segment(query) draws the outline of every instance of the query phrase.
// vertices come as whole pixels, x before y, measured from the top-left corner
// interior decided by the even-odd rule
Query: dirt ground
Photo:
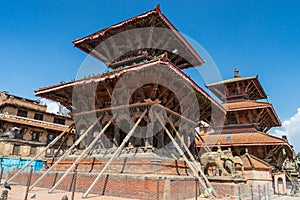
[[[44,188],[36,187],[28,193],[28,197],[27,200],[61,200],[64,195],[67,195],[68,199],[69,200],[71,200],[71,196],[72,194],[73,193],[59,190],[56,190],[52,193],[48,193],[48,189]],[[11,184],[11,190],[9,190],[8,196],[8,200],[24,200],[25,198],[26,186]],[[128,198],[124,198],[108,196],[101,196],[93,194],[91,194],[86,198],[82,198],[83,194],[84,193],[75,193],[74,198],[74,200],[83,200],[81,199],[88,200],[129,200]],[[0,190],[1,193],[5,189],[1,183]],[[205,199],[203,198],[198,198],[198,200]],[[192,199],[188,199],[190,200],[194,200],[194,198]]]
[[[27,200],[61,200],[64,195],[67,195],[69,200],[71,200],[71,192],[62,191],[60,190],[56,190],[52,193],[48,193],[48,189],[36,187],[29,192]],[[25,199],[26,186],[16,185],[11,185],[11,189],[8,194],[8,200],[21,200]],[[127,198],[123,198],[104,196],[97,196],[91,193],[88,197],[83,199],[87,200],[128,200]],[[83,193],[75,193],[74,200],[80,200],[84,198],[82,198]],[[5,189],[2,185],[0,189],[0,193],[1,192]]]
[[[72,193],[70,192],[60,190],[56,190],[52,193],[48,193],[48,189],[44,188],[36,187],[34,189],[29,192],[27,200],[61,200],[64,195],[67,195],[68,199],[69,200],[71,200],[71,197]],[[26,186],[11,184],[11,190],[9,190],[8,196],[8,200],[24,200],[25,198]],[[75,193],[74,200],[83,200],[81,199],[88,200],[129,200],[128,198],[124,198],[108,196],[101,196],[93,194],[91,194],[86,198],[82,198],[83,194],[84,193]],[[299,196],[295,197],[292,197],[288,195],[282,196],[274,195],[269,199],[274,200],[299,200],[300,198]],[[1,183],[0,189],[0,193],[5,189]],[[207,200],[211,198],[202,198],[198,197],[198,200]],[[228,198],[216,198],[219,200],[226,200],[230,198]],[[188,200],[194,200],[194,198],[190,199]]]

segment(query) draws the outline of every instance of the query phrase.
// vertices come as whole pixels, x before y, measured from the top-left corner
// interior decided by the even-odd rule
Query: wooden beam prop
[[[205,189],[208,192],[212,195],[210,191],[209,191],[207,186],[205,182],[202,180],[197,171],[194,167],[194,165],[189,161],[180,147],[173,137],[171,133],[169,131],[165,126],[159,115],[154,111],[154,113],[156,117],[167,134],[178,151],[188,165],[189,167],[200,183]],[[204,175],[203,179],[205,177]],[[203,171],[202,173],[204,174]]]
[[[146,109],[139,118],[138,120],[133,127],[126,136],[119,147],[118,148],[114,153],[110,159],[106,164],[99,174],[98,175],[94,181],[90,186],[87,191],[83,194],[83,198],[86,198],[90,192],[99,180],[102,175],[104,172],[109,166],[112,162],[115,157],[119,154],[125,145],[133,134],[136,129],[141,121],[144,117],[148,110],[149,109]]]
[[[211,152],[211,149],[209,148],[209,146],[207,146],[206,142],[203,139],[201,136],[199,132],[198,137],[200,138],[201,141],[205,150],[208,152]],[[196,130],[192,130],[192,131],[196,131]],[[173,126],[172,123],[171,126]],[[173,128],[173,127],[172,127]],[[175,128],[175,127],[174,127]]]
[[[88,111],[75,114],[73,115],[77,117],[80,116],[88,115],[94,113],[98,113],[115,110],[127,109],[135,107],[139,107],[151,105],[155,105],[160,107],[169,113],[175,116],[180,118],[185,121],[192,124],[193,125],[198,126],[198,124],[191,120],[183,116],[178,113],[171,110],[172,109],[166,108],[166,107],[156,103],[157,102],[145,102],[141,103],[136,103],[128,105],[123,105],[114,107],[110,107],[106,108],[98,109],[92,111]]]
[[[99,113],[107,111],[117,110],[124,109],[128,109],[134,107],[140,107],[144,106],[151,105],[151,101],[149,104],[149,102],[146,102],[142,103],[136,103],[128,105],[122,105],[114,107],[103,108],[90,111],[81,112],[81,113],[74,114],[74,116],[79,117],[77,116],[82,116],[91,114],[95,113]]]
[[[169,113],[177,117],[182,119],[187,122],[191,123],[193,125],[198,126],[198,124],[191,120],[183,116],[178,113],[173,111],[170,109],[158,104],[155,105],[160,107]]]
[[[201,164],[195,160],[194,156],[192,154],[185,143],[182,139],[180,135],[176,129],[172,122],[168,117],[167,120],[170,125],[176,134],[177,137],[181,143],[181,144],[184,148],[186,152],[187,152],[189,156],[192,161],[192,163],[194,166],[197,171],[198,169],[198,171],[201,175],[205,181],[208,187],[210,187],[212,186],[206,176],[202,170]],[[217,194],[215,190],[213,190],[215,195],[216,197],[217,195]],[[205,143],[204,143],[207,148],[208,148]]]
[[[74,167],[78,165],[78,164],[84,157],[85,156],[90,152],[93,147],[98,141],[102,135],[110,125],[112,123],[113,119],[112,117],[110,120],[101,131],[90,144],[81,154],[76,160],[68,169],[55,185],[49,190],[49,193],[52,193],[61,183],[71,171]]]
[[[68,132],[59,146],[56,150],[56,151],[53,156],[52,159],[51,166],[53,164],[55,157],[58,157],[56,156],[60,153],[59,152],[63,146],[63,145],[67,140],[70,134],[70,132]]]
[[[80,143],[87,135],[98,122],[102,117],[102,114],[85,132],[81,135],[67,151],[54,163],[51,167],[47,169],[47,171],[43,173],[43,174],[37,181],[33,183],[31,187],[29,188],[30,190],[42,180],[56,165],[63,159],[68,155],[69,155],[74,148],[78,145],[80,144]]]
[[[14,175],[9,179],[7,181],[8,183],[13,180],[16,176],[22,172],[33,162],[39,157],[48,149],[52,147],[63,135],[71,131],[74,126],[75,123],[73,123],[68,127],[59,135],[52,141],[48,144],[46,148],[39,153],[27,163]]]

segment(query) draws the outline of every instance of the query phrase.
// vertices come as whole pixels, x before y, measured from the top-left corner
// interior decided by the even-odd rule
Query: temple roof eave
[[[237,77],[229,79],[214,83],[210,84],[207,84],[206,87],[211,91],[219,98],[224,100],[225,96],[224,91],[224,85],[236,82],[247,81],[252,81],[256,87],[259,94],[259,97],[257,97],[253,100],[264,99],[268,98],[259,80],[258,79],[258,75],[254,76],[246,77]],[[221,90],[220,88],[221,86]],[[219,91],[220,90],[222,91]]]
[[[175,72],[182,78],[186,81],[198,92],[206,98],[215,106],[222,112],[225,114],[226,112],[224,108],[215,100],[183,72],[175,66],[172,63],[158,60],[156,60],[151,62],[139,64],[124,68],[113,70],[113,71],[78,80],[69,82],[41,88],[35,91],[35,95],[38,96],[50,99],[55,101],[62,102],[63,100],[63,104],[69,104],[69,106],[72,106],[71,102],[73,97],[69,97],[69,99],[66,99],[62,97],[56,97],[54,93],[55,92],[61,90],[66,90],[67,88],[71,89],[75,86],[95,82],[95,83],[107,80],[107,79],[111,79],[116,78],[127,72],[134,71],[141,69],[145,67],[151,67],[151,65],[155,65],[159,64],[166,65],[172,69]]]
[[[143,28],[153,28],[155,27],[160,28],[164,28],[170,30],[170,33],[178,43],[175,43],[178,45],[173,46],[171,51],[175,50],[187,56],[188,60],[189,61],[185,60],[186,64],[179,67],[182,69],[203,65],[204,61],[198,54],[195,50],[187,41],[167,18],[163,15],[158,6],[154,9],[149,11],[142,14],[113,25],[82,38],[73,41],[74,46],[89,54],[103,62],[109,66],[114,56],[115,52],[119,52],[119,49],[115,49],[107,54],[108,49],[105,44],[102,48],[101,43],[109,38],[112,39],[112,36],[118,35],[121,32],[138,28],[142,27]],[[121,41],[115,42],[112,48],[117,48],[125,44],[127,40],[121,40],[124,44],[120,44]],[[151,48],[155,48],[148,45],[155,42],[155,40],[149,36],[146,47]],[[175,53],[169,52],[175,56],[181,57]],[[136,45],[140,48],[144,45]],[[141,20],[143,21],[142,25],[139,24]],[[130,46],[128,43],[124,46]],[[149,42],[149,40],[153,40],[153,42]],[[103,49],[106,53],[102,53]],[[150,19],[155,18],[155,21]],[[148,20],[147,24],[145,21]]]
[[[238,146],[236,147],[243,146],[254,146],[275,145],[282,145],[287,146],[290,151],[294,152],[291,147],[289,143],[285,140],[281,138],[276,137],[276,136],[265,133],[263,132],[258,131],[249,133],[248,132],[231,134],[229,133],[225,134],[221,134],[213,135],[215,134],[210,134],[203,136],[202,137],[204,141],[205,141],[207,146],[215,147],[219,145],[224,147],[231,146]],[[195,141],[197,147],[201,147],[203,145],[201,141],[196,139]]]
[[[242,77],[231,78],[226,80],[224,80],[217,82],[209,84],[208,84],[205,86],[209,88],[210,87],[221,85],[228,84],[226,83],[231,83],[241,81],[250,80],[254,79],[253,80],[258,78],[257,74],[256,76]]]
[[[274,109],[273,105],[271,103],[263,102],[259,102],[248,100],[247,101],[237,102],[225,103],[221,104],[226,110],[228,112],[236,112],[249,110],[260,109],[266,109],[273,122],[273,126],[281,126],[281,122],[277,114]]]

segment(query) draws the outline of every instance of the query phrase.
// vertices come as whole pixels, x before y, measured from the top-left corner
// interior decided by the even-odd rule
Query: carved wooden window
[[[53,142],[51,141],[55,138],[55,134],[53,133],[49,133],[47,136],[47,143]]]
[[[34,156],[35,154],[36,156],[37,151],[37,147],[35,146],[31,146],[30,151],[30,155]]]
[[[15,138],[18,139],[23,139],[24,134],[26,131],[26,129],[24,128],[22,128],[18,130],[15,132]]]
[[[35,113],[34,115],[34,119],[43,121],[43,115],[38,113]]]
[[[17,116],[23,117],[27,117],[28,111],[20,109],[18,109],[17,114]]]
[[[65,125],[65,119],[54,117],[54,121],[52,122],[59,124]]]
[[[47,149],[46,154],[46,156],[52,156],[53,152],[53,150],[54,149],[51,148]]]
[[[13,155],[20,155],[20,145],[14,145],[13,148]]]
[[[40,133],[36,132],[34,132],[33,131],[31,140],[34,141],[39,141]]]

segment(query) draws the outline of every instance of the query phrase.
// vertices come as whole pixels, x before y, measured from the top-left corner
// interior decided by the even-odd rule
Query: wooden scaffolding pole
[[[139,107],[152,105],[156,104],[155,105],[160,107],[169,113],[177,117],[181,118],[181,119],[194,125],[197,126],[198,124],[184,116],[183,116],[176,112],[168,108],[161,105],[154,101],[149,102],[137,103],[136,103],[128,105],[124,105],[113,107],[103,108],[90,111],[83,112],[74,114],[74,116],[78,117],[79,116],[83,116],[88,115],[94,113],[100,113],[108,111],[112,111],[126,109],[137,107]]]
[[[59,135],[52,141],[48,144],[46,148],[39,153],[27,163],[15,174],[9,179],[7,181],[8,183],[13,180],[16,176],[22,172],[33,162],[34,162],[34,160],[41,156],[46,150],[50,148],[66,133],[70,132],[74,126],[75,123],[74,122],[68,127]]]
[[[141,121],[144,117],[148,110],[149,109],[146,109],[139,118],[138,120],[133,127],[126,136],[119,147],[118,148],[114,153],[110,159],[106,164],[99,174],[98,175],[94,181],[90,186],[87,191],[83,194],[83,198],[86,198],[90,192],[99,180],[102,175],[104,172],[109,166],[113,160],[121,151],[130,138],[133,134],[135,130]]]
[[[59,146],[56,150],[56,154],[55,152],[54,155],[53,154],[51,165],[53,164],[55,157],[58,157],[56,156],[60,153],[59,152],[63,146],[64,144],[67,140],[70,134],[70,132],[68,132],[64,138],[63,139],[63,140]]]
[[[70,172],[74,167],[78,165],[78,164],[84,157],[85,156],[90,152],[93,147],[100,138],[107,128],[109,127],[113,120],[113,118],[110,119],[110,120],[101,131],[90,144],[81,154],[76,160],[68,169],[55,185],[49,190],[49,193],[51,193],[57,188]]]
[[[200,183],[205,189],[207,191],[211,194],[211,193],[208,189],[207,185],[206,184],[201,178],[199,175],[197,170],[196,170],[194,165],[189,161],[180,147],[173,137],[171,133],[169,131],[165,126],[158,114],[154,111],[154,113],[161,125],[164,129],[174,145],[180,154],[184,159],[187,164]],[[199,170],[202,171],[202,169]],[[204,175],[203,179],[205,177]]]
[[[136,103],[128,105],[123,105],[112,107],[103,108],[90,111],[87,111],[74,114],[74,116],[79,117],[77,116],[82,116],[91,114],[104,112],[109,111],[119,110],[132,108],[137,107],[147,106],[151,104],[151,102],[146,102],[142,103]]]
[[[180,135],[176,129],[174,125],[171,120],[167,116],[167,120],[170,125],[176,134],[177,137],[181,143],[181,144],[184,148],[186,152],[187,152],[189,156],[192,161],[192,163],[194,166],[197,171],[198,169],[198,171],[205,181],[207,186],[210,187],[212,186],[209,181],[205,175],[203,171],[200,163],[196,161],[194,157],[190,151],[187,146],[182,139]],[[217,194],[215,190],[213,190],[215,196],[217,196]]]
[[[33,183],[31,187],[29,188],[30,190],[42,180],[56,165],[63,159],[68,155],[69,155],[72,150],[78,145],[80,144],[80,143],[92,129],[98,122],[103,116],[102,114],[85,132],[77,139],[74,143],[60,158],[45,172],[43,174],[37,181]]]

